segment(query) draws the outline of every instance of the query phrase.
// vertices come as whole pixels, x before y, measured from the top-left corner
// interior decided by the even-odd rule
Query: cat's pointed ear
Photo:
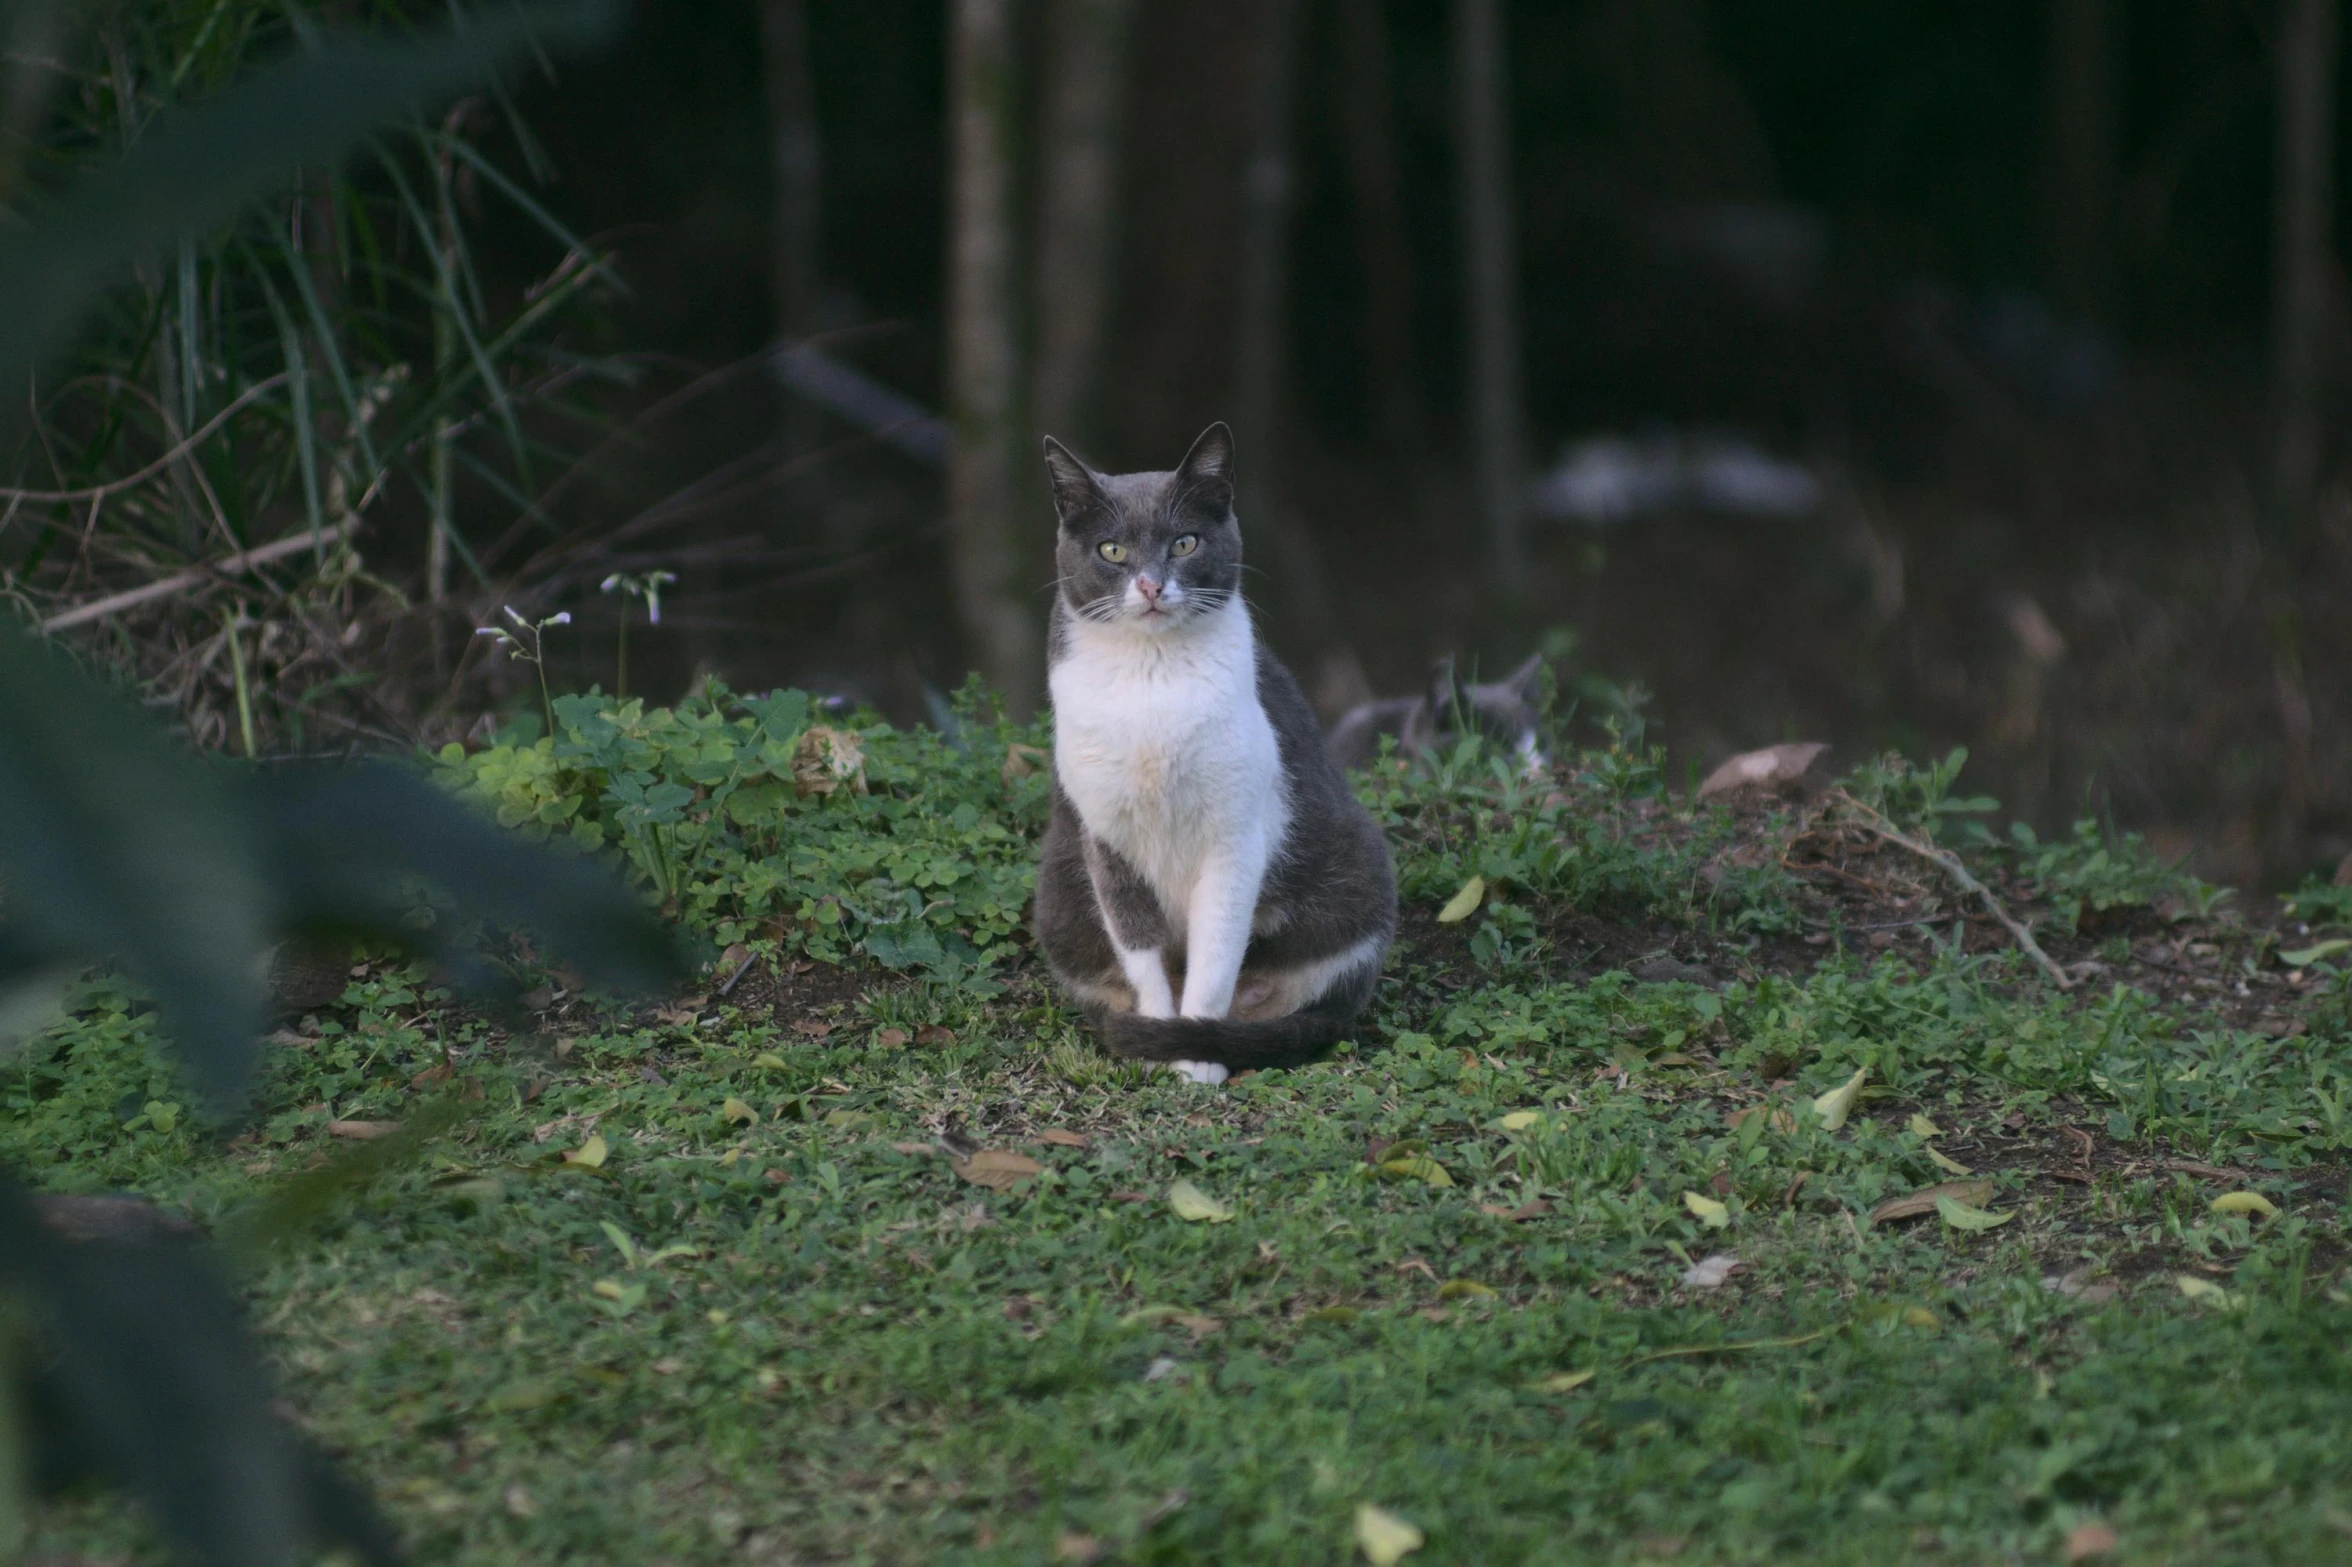
[[[1176,470],[1177,487],[1190,498],[1219,515],[1230,511],[1234,493],[1232,432],[1222,421],[1208,427],[1196,440]]]
[[[1103,496],[1096,474],[1056,439],[1049,435],[1044,438],[1044,456],[1051,483],[1057,515],[1061,523],[1066,526],[1102,502]]]
[[[1519,701],[1532,705],[1539,693],[1544,669],[1544,660],[1541,653],[1532,654],[1501,683],[1508,692]]]
[[[1438,659],[1431,670],[1426,699],[1429,712],[1442,723],[1451,717],[1464,700],[1458,684],[1452,655],[1447,655]]]

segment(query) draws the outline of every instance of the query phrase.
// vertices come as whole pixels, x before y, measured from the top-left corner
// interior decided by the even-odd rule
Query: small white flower
[[[614,573],[605,578],[600,586],[600,591],[610,593],[622,584],[623,578],[620,573]]]
[[[549,620],[543,623],[547,625],[567,625],[571,622],[572,618],[569,612],[560,612]]]
[[[504,607],[504,614],[519,627],[526,627],[528,623],[510,604]]]

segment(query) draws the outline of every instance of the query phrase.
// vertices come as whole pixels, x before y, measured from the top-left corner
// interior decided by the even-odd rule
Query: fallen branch
[[[1973,893],[1989,912],[2062,991],[2071,991],[2073,982],[2037,943],[2030,928],[2011,914],[1988,887],[1972,875],[1953,852],[1903,834],[1880,813],[1840,790],[1836,797],[1859,816],[1860,825],[1884,841],[1911,852],[1939,867],[1966,892]]]
[[[142,586],[93,600],[45,619],[39,628],[46,635],[92,622],[226,576],[234,575],[306,550],[338,543],[356,528],[356,519],[311,532],[298,534],[162,578]]]

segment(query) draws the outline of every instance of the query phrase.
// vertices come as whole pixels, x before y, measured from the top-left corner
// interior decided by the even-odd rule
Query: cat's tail
[[[1211,1062],[1239,1071],[1304,1066],[1320,1059],[1345,1036],[1365,998],[1343,985],[1304,1008],[1286,1015],[1249,1021],[1193,1018],[1145,1018],[1133,1012],[1098,1012],[1093,1019],[1108,1053],[1121,1058],[1157,1062]]]

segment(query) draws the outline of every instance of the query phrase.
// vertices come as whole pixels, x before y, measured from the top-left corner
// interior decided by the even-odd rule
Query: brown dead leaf
[[[913,1142],[892,1142],[889,1146],[893,1151],[908,1155],[929,1155],[938,1151],[934,1144]]]
[[[917,1030],[913,1041],[919,1046],[931,1048],[953,1046],[957,1041],[957,1037],[953,1031],[942,1025],[933,1024],[923,1026]]]
[[[1768,1130],[1778,1133],[1791,1134],[1797,1129],[1794,1117],[1786,1110],[1760,1105],[1754,1105],[1733,1111],[1726,1118],[1726,1127],[1736,1131],[1748,1121],[1758,1117],[1770,1117],[1765,1123]]]
[[[1993,1199],[1994,1183],[1984,1180],[1941,1182],[1905,1196],[1887,1199],[1874,1207],[1869,1216],[1871,1223],[1875,1225],[1924,1216],[1935,1212],[1938,1198],[1947,1198],[1972,1208],[1981,1208]]]
[[[1058,1563],[1076,1564],[1080,1567],[1100,1561],[1106,1553],[1106,1548],[1096,1537],[1072,1530],[1061,1530],[1056,1537],[1053,1550],[1053,1560]]]
[[[1509,1222],[1525,1221],[1546,1216],[1552,1212],[1552,1205],[1544,1199],[1531,1199],[1515,1208],[1489,1203],[1480,1204],[1480,1210],[1490,1216]]]
[[[887,1049],[896,1049],[905,1046],[910,1039],[905,1031],[894,1027],[881,1030],[875,1037],[876,1047]]]
[[[863,765],[862,739],[854,733],[822,725],[809,728],[799,739],[790,765],[798,795],[828,795],[846,786],[859,795],[869,792]]]
[[[449,1081],[454,1075],[454,1068],[451,1063],[444,1061],[415,1074],[409,1081],[409,1087],[414,1088],[428,1087]]]
[[[1041,1172],[1043,1167],[1035,1160],[1010,1150],[981,1149],[967,1158],[952,1160],[952,1167],[957,1175],[967,1181],[996,1191],[1011,1191]]]
[[[815,1019],[800,1019],[792,1025],[794,1031],[810,1038],[820,1040],[824,1039],[832,1030],[833,1025],[829,1022]]]
[[[2120,1540],[2115,1530],[2103,1521],[2092,1519],[2078,1525],[2067,1535],[2066,1560],[2070,1563],[2092,1559],[2109,1554],[2119,1546]]]
[[[389,1121],[329,1120],[326,1129],[330,1135],[359,1141],[372,1141],[398,1133],[402,1128],[402,1123]]]
[[[1050,755],[1042,748],[1020,743],[1015,743],[1008,746],[1001,770],[1002,779],[1008,784],[1017,779],[1034,775],[1050,765]]]
[[[1037,1138],[1039,1142],[1055,1146],[1082,1149],[1089,1146],[1088,1139],[1082,1134],[1062,1128],[1051,1128],[1040,1133]]]
[[[1199,1314],[1182,1313],[1169,1317],[1169,1321],[1184,1328],[1195,1342],[1221,1330],[1224,1324],[1217,1318]]]
[[[1830,748],[1823,742],[1786,743],[1735,755],[1718,766],[1698,787],[1697,798],[1703,800],[1751,789],[1792,796],[1814,792],[1827,781],[1817,764]]]

